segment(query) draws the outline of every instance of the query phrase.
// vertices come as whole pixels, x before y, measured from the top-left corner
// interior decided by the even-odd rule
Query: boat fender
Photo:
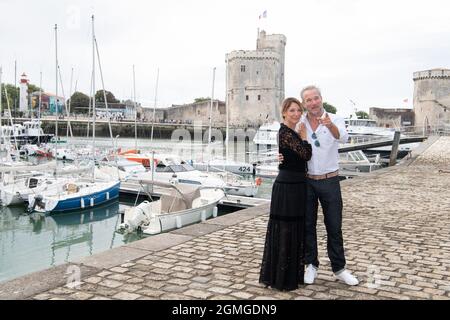
[[[81,198],[80,202],[81,200],[81,208],[85,208],[85,205],[84,198]]]
[[[214,218],[217,217],[218,213],[218,208],[216,205],[213,209],[213,216]]]
[[[94,205],[94,198],[90,198],[90,206],[93,207]]]
[[[201,220],[202,222],[206,221],[206,211],[204,210],[202,210],[201,215]]]
[[[178,215],[176,218],[176,226],[178,229],[182,227],[182,224],[181,219]]]

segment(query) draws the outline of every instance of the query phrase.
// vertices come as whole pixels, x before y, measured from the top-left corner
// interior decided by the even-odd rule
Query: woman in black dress
[[[286,98],[282,105],[283,122],[280,127],[278,139],[279,151],[284,157],[283,163],[279,165],[279,172],[272,189],[271,206],[259,281],[267,286],[280,290],[296,290],[299,284],[303,284],[304,270],[304,219],[306,208],[306,182],[307,162],[311,157],[312,147],[307,141],[306,130],[303,123],[296,132],[296,126],[300,119],[304,110],[299,100],[295,98]]]

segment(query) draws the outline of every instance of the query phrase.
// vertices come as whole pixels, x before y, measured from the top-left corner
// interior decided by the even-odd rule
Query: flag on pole
[[[266,18],[267,18],[267,10],[266,10],[261,14],[259,15],[259,19]]]

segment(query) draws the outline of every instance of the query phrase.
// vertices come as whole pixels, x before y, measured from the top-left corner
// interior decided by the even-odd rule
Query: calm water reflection
[[[113,248],[138,239],[136,234],[124,236],[115,232],[116,227],[120,224],[120,216],[119,211],[123,205],[118,200],[97,208],[71,213],[50,215],[34,214],[29,215],[25,213],[25,207],[1,207],[0,212],[0,282],[26,274],[87,256]]]

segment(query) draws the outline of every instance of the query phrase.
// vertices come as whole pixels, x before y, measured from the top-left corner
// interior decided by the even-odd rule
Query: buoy
[[[255,182],[256,186],[260,186],[262,183],[262,178],[261,177],[257,177],[255,180]]]

